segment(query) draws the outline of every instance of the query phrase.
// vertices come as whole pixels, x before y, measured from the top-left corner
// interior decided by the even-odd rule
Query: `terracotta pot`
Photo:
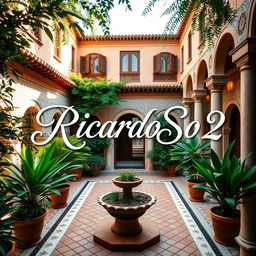
[[[198,188],[193,188],[194,185],[206,185],[206,183],[204,182],[199,182],[187,181],[187,184],[190,197],[188,198],[192,201],[197,202],[203,202],[204,200],[204,196],[205,190]]]
[[[63,208],[67,206],[67,200],[69,193],[70,189],[70,185],[68,184],[66,184],[65,187],[58,189],[57,189],[60,193],[60,195],[54,195],[50,196],[50,197],[52,201],[52,206],[54,209],[58,209]]]
[[[73,174],[77,176],[75,177],[76,181],[80,181],[82,176],[82,171],[83,171],[81,167],[80,169],[76,169],[71,171],[72,173]]]
[[[94,166],[93,168],[92,166],[90,170],[91,176],[95,176],[94,177],[99,175],[99,174],[101,167],[99,166]]]
[[[237,244],[235,240],[235,237],[239,235],[240,225],[240,216],[238,217],[232,217],[234,218],[221,216],[214,213],[214,210],[221,207],[214,207],[210,209],[210,214],[211,216],[214,233],[214,240],[221,244],[228,246],[236,246]],[[236,210],[239,214],[240,215],[240,212],[237,208]]]
[[[10,241],[8,241],[9,246],[8,244],[9,250],[10,251],[6,252],[6,256],[14,256],[15,254],[14,255],[15,248],[14,243]]]
[[[137,177],[136,175],[135,179],[137,180],[133,181],[120,181],[119,178],[121,177],[116,177],[112,179],[112,182],[117,186],[124,189],[123,190],[122,199],[128,199],[133,198],[132,195],[132,188],[136,187],[142,183],[143,179],[141,177]]]
[[[32,247],[39,243],[41,240],[41,235],[44,223],[44,221],[46,214],[46,210],[45,213],[41,216],[36,218],[29,221],[24,221],[18,220],[14,222],[14,234],[19,240],[23,241],[24,245],[17,242],[15,242],[15,246],[18,248],[22,248],[23,249]]]
[[[176,176],[176,174],[175,170],[176,166],[174,165],[169,165],[167,169],[168,175],[174,177],[172,176]]]
[[[212,221],[212,224],[214,232],[214,240],[219,243],[224,245],[231,246],[237,246],[237,244],[235,240],[235,237],[239,235],[240,225],[240,210],[236,209],[236,210],[239,214],[239,217],[233,217],[235,218],[221,216],[213,212],[217,209],[221,207],[217,206],[210,209],[210,213]]]

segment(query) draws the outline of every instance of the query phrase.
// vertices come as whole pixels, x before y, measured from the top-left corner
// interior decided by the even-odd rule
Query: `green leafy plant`
[[[88,166],[91,167],[103,167],[105,165],[105,161],[103,156],[99,155],[90,155],[92,156],[88,157],[87,162]]]
[[[206,159],[209,159],[210,153],[210,141],[205,142],[201,144],[196,136],[189,140],[188,139],[184,139],[179,141],[173,145],[171,149],[169,155],[170,153],[171,160],[180,162],[176,168],[177,171],[180,170],[188,171],[190,175],[196,173],[197,169],[196,170],[195,160],[198,160],[198,162],[202,161]]]
[[[58,173],[64,170],[70,170],[76,168],[76,166],[69,162],[65,162],[65,158],[69,156],[69,152],[61,154],[55,157],[54,156],[56,149],[56,145],[52,144],[48,149],[44,148],[42,153],[38,155],[29,148],[25,146],[22,147],[22,153],[19,154],[22,166],[20,167],[5,158],[5,162],[1,164],[1,168],[9,172],[9,174],[1,174],[1,180],[5,182],[8,188],[8,192],[15,197],[14,205],[16,206],[12,216],[17,220],[30,220],[40,216],[45,212],[45,208],[49,206],[50,201],[49,197],[52,193],[59,194],[56,188],[62,185],[64,185],[66,180],[74,176],[73,174],[59,176]]]
[[[94,113],[100,109],[105,105],[116,105],[119,103],[119,99],[116,94],[120,91],[120,86],[125,83],[118,82],[120,83],[110,81],[103,78],[96,80],[89,78],[82,78],[80,74],[78,75],[73,72],[70,76],[71,80],[75,81],[76,86],[72,91],[72,93],[75,97],[74,105],[81,117],[86,113]]]
[[[48,148],[53,144],[55,145],[56,149],[54,152],[53,157],[56,157],[60,155],[67,154],[66,158],[63,161],[72,163],[76,167],[75,169],[81,168],[86,169],[88,169],[87,159],[90,157],[90,148],[86,146],[80,149],[76,150],[72,150],[66,146],[66,145],[62,137],[55,137],[52,141],[45,146],[43,147],[39,147],[39,153],[38,151],[39,156],[41,154],[40,152],[44,153],[44,148]],[[71,144],[76,147],[80,147],[82,144],[82,140],[73,135],[74,136],[68,136],[68,139]],[[61,176],[68,171],[64,170],[57,175]]]
[[[103,154],[105,149],[111,145],[111,142],[109,138],[105,137],[106,138],[101,138],[98,136],[97,136],[93,138],[84,138],[85,143],[86,141],[86,146],[90,148],[92,153],[95,154]]]
[[[125,170],[121,170],[120,173],[120,179],[119,177],[120,181],[128,182],[131,181],[135,181],[136,179],[136,174],[134,172],[130,172]]]
[[[253,193],[256,193],[256,181],[252,182],[252,178],[256,173],[256,165],[249,169],[245,168],[246,159],[242,162],[234,154],[231,159],[230,154],[235,142],[232,142],[227,149],[224,156],[222,161],[212,149],[211,152],[211,163],[205,159],[196,159],[194,160],[198,173],[192,175],[198,177],[206,181],[208,185],[194,185],[195,188],[200,188],[208,192],[211,196],[217,200],[221,208],[222,212],[224,216],[229,216],[232,214],[232,210],[235,209],[240,202],[241,198],[243,198]]]
[[[164,34],[169,35],[176,35],[178,28],[184,23],[185,25],[191,15],[192,17],[192,24],[191,22],[192,31],[200,31],[202,38],[202,45],[206,45],[206,43],[213,44],[216,36],[218,36],[224,26],[233,20],[236,15],[236,13],[231,7],[227,1],[217,0],[219,1],[192,0],[170,0],[168,5],[168,0],[166,3],[168,6],[162,14],[162,16],[169,16],[169,20],[167,22],[164,30]],[[143,15],[146,15],[153,10],[157,2],[163,1],[161,0],[149,0],[148,4],[143,11]]]
[[[112,193],[107,195],[102,199],[105,200],[113,200],[114,202],[118,201],[120,194],[120,192],[114,192]]]
[[[173,165],[177,163],[176,162],[171,160],[170,157],[169,152],[173,146],[169,145],[164,145],[160,143],[154,138],[154,145],[153,149],[147,152],[147,158],[149,158],[153,160],[154,166],[160,166],[161,169],[166,169],[169,165]],[[166,142],[168,141],[172,141],[177,136],[177,132],[176,129],[167,122],[164,116],[164,114],[160,114],[156,119],[160,124],[161,129],[167,129],[171,131],[171,135],[170,135],[166,132],[161,134],[160,139],[161,137],[161,140]]]
[[[14,195],[8,195],[8,189],[5,183],[1,180],[0,181],[0,255],[4,256],[9,249],[11,240],[12,241],[22,242],[13,236],[12,232],[14,229],[13,224],[14,226],[14,219],[11,214],[14,212],[15,208],[13,202]]]

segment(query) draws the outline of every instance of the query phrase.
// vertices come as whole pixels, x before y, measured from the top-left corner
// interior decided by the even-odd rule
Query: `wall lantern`
[[[205,97],[205,101],[209,102],[210,100],[210,95],[208,93]]]
[[[229,80],[226,86],[227,86],[227,91],[233,91],[235,86],[234,87],[234,83],[231,79],[230,82]]]

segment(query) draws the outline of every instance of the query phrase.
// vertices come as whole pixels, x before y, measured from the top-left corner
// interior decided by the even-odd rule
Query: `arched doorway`
[[[42,131],[42,127],[40,126],[39,125],[36,120],[36,114],[37,114],[39,110],[35,107],[30,107],[25,111],[22,125],[22,129],[24,133],[23,142],[25,144],[29,145],[32,143],[30,138],[32,133],[35,131]],[[43,137],[38,135],[37,135],[35,139],[37,141],[42,141]]]
[[[229,139],[230,143],[235,140],[236,140],[235,144],[231,153],[233,155],[237,155],[235,156],[240,157],[240,114],[239,110],[237,106],[233,105],[230,115],[229,120],[229,124],[230,130]]]
[[[232,151],[230,155],[235,155],[240,158],[240,128],[241,124],[240,119],[240,113],[239,109],[236,104],[231,103],[228,107],[225,113],[226,119],[226,121],[224,127],[224,138],[223,143],[224,141],[224,151],[226,150],[229,144],[235,140],[236,141]]]
[[[115,140],[115,168],[144,168],[145,166],[145,147],[144,138],[129,138],[128,135],[129,130],[125,127],[120,134]],[[117,120],[118,124],[123,121],[126,122],[130,121],[133,123],[141,120],[137,115],[133,114],[126,114],[122,116]]]
[[[53,117],[54,121],[52,125],[51,129],[53,132],[55,128],[59,119],[61,116],[61,114],[57,112],[58,113],[55,113]],[[56,137],[61,137],[62,133],[61,135],[61,129],[59,128],[55,136]]]

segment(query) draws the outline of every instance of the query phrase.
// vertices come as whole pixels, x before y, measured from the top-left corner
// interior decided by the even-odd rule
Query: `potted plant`
[[[77,179],[81,179],[82,173],[83,168],[88,168],[86,163],[88,155],[89,148],[85,147],[79,150],[72,150],[67,147],[62,137],[56,137],[48,145],[43,147],[39,147],[39,155],[41,149],[46,150],[53,144],[55,145],[56,149],[52,157],[56,157],[59,155],[65,154],[66,156],[63,162],[73,163],[57,174],[61,177],[62,175],[74,173],[72,176],[67,176],[70,178],[65,180],[64,183],[55,188],[60,192],[58,194],[54,193],[50,196],[52,203],[52,207],[56,209],[63,208],[67,206],[67,200],[69,195],[70,189],[70,184],[66,181],[73,180]],[[83,143],[78,139],[74,136],[69,136],[68,139],[72,145],[78,147]]]
[[[15,208],[12,214],[15,226],[14,233],[15,237],[24,243],[15,242],[17,248],[29,248],[40,242],[41,238],[41,234],[46,214],[46,209],[50,204],[50,199],[49,197],[51,193],[59,193],[55,188],[64,184],[65,181],[74,175],[66,175],[58,176],[58,173],[67,168],[72,168],[72,164],[69,162],[62,162],[68,155],[68,153],[62,154],[56,157],[53,157],[56,147],[54,143],[40,154],[33,153],[32,149],[23,145],[21,154],[19,154],[21,162],[21,167],[18,166],[5,158],[5,164],[9,165],[1,168],[9,172],[6,174],[2,174],[2,179],[8,188],[9,195],[14,195],[14,204]]]
[[[83,169],[88,167],[86,163],[87,157],[91,155],[89,154],[90,148],[87,147],[87,146],[77,150],[72,150],[66,146],[65,142],[64,142],[63,138],[59,137],[55,137],[46,147],[49,147],[53,142],[56,146],[55,156],[56,156],[63,153],[69,152],[69,154],[65,160],[65,161],[70,162],[77,164],[77,168],[75,169],[69,170],[75,175],[75,179],[72,180],[78,180],[77,181],[81,180],[82,174]],[[82,144],[82,140],[73,135],[74,136],[68,136],[69,143],[76,147],[78,147]]]
[[[176,167],[176,171],[181,170],[187,171],[190,175],[188,177],[187,184],[190,197],[189,199],[192,201],[200,202],[204,200],[204,190],[198,188],[192,187],[196,184],[205,184],[205,181],[201,177],[197,176],[191,176],[191,174],[197,173],[196,167],[194,161],[195,160],[201,161],[209,158],[210,146],[210,142],[205,142],[201,144],[196,136],[189,140],[184,139],[177,142],[176,144],[172,145],[172,148],[170,152],[171,160],[178,161],[179,165]]]
[[[87,158],[87,165],[89,166],[89,170],[88,168],[87,173],[88,171],[90,176],[95,176],[99,175],[100,169],[105,165],[105,161],[103,156],[99,155],[91,155],[91,156]]]
[[[172,146],[170,145],[164,145],[160,143],[154,138],[154,145],[153,149],[147,152],[147,158],[148,158],[152,159],[155,169],[155,167],[160,169],[161,170],[167,170],[168,175],[172,176],[176,176],[175,175],[176,162],[171,160],[170,159],[169,151],[171,150]],[[160,137],[162,141],[171,141],[177,136],[177,132],[176,129],[167,122],[164,116],[164,114],[160,114],[156,119],[160,124],[161,129],[167,129],[171,131],[171,136],[167,133],[162,133]],[[170,118],[174,121],[175,121],[171,116]]]
[[[15,247],[13,242],[18,240],[13,236],[12,230],[13,232],[13,226],[14,220],[11,214],[14,210],[14,207],[12,202],[13,196],[8,195],[8,189],[5,184],[5,183],[0,180],[0,255],[13,256],[14,254]]]
[[[219,205],[210,209],[210,213],[214,231],[214,239],[218,242],[225,245],[236,245],[235,237],[238,236],[240,227],[240,210],[237,209],[237,206],[240,202],[241,198],[245,197],[251,193],[255,193],[256,185],[256,181],[252,182],[252,178],[256,173],[256,166],[249,169],[244,168],[246,159],[242,162],[234,155],[231,159],[230,153],[234,144],[234,142],[229,145],[222,161],[212,149],[211,152],[211,163],[205,159],[201,160],[195,160],[195,164],[199,173],[194,175],[206,181],[208,185],[197,184],[193,187],[202,189],[206,191],[214,198],[218,201]]]

